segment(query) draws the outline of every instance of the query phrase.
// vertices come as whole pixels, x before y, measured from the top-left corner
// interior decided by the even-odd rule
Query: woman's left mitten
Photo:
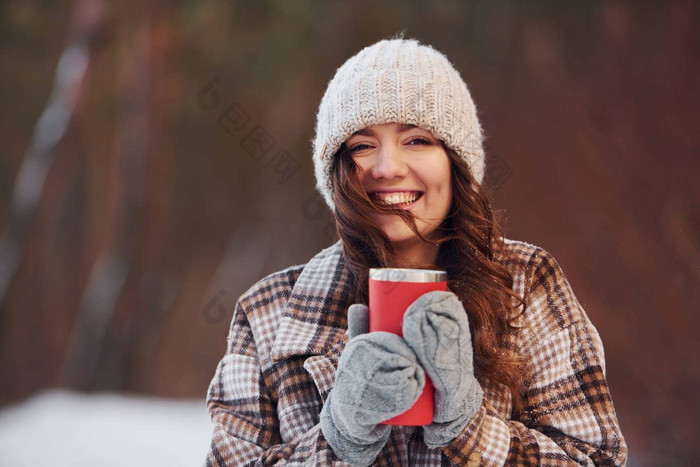
[[[424,427],[424,441],[431,447],[445,446],[457,436],[477,412],[482,402],[483,390],[474,375],[472,342],[467,315],[460,301],[453,292],[433,291],[423,295],[410,305],[405,314],[403,324],[403,337],[415,353],[420,363],[431,380],[435,390],[435,406],[433,424]]]

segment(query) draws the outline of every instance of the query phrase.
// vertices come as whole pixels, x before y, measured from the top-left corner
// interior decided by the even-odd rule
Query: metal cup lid
[[[447,280],[447,271],[423,269],[397,268],[371,268],[369,272],[369,279],[394,282],[442,282]]]

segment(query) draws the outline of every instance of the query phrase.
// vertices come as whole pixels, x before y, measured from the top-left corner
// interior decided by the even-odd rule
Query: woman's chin
[[[389,228],[383,228],[382,231],[392,244],[399,246],[403,244],[411,243],[420,239],[409,227],[405,225],[399,226],[392,226]]]
[[[425,245],[423,241],[412,231],[410,229],[406,229],[406,231],[385,232],[385,234],[394,247],[399,251],[410,251],[417,247]]]

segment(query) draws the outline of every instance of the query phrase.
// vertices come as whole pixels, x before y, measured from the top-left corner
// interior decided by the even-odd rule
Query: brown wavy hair
[[[370,217],[370,213],[396,214],[425,242],[439,248],[435,265],[424,264],[411,267],[446,270],[448,277],[448,288],[458,296],[468,315],[474,350],[475,375],[479,381],[489,380],[506,386],[511,392],[513,412],[517,414],[522,408],[521,394],[525,361],[508,343],[508,334],[513,331],[508,322],[517,315],[516,309],[524,305],[524,299],[512,291],[513,279],[508,270],[495,259],[495,254],[503,249],[504,242],[500,226],[496,220],[488,197],[483,191],[483,187],[474,180],[465,162],[442,143],[451,161],[453,199],[449,213],[438,229],[439,240],[430,240],[421,235],[410,211],[380,205],[371,201],[361,184],[357,175],[359,167],[343,144],[336,154],[332,174],[333,178],[336,230],[343,243],[343,256],[350,272],[355,303],[368,303],[368,281],[369,267],[397,267],[397,251],[380,228]],[[512,298],[518,302],[518,306],[513,305]]]

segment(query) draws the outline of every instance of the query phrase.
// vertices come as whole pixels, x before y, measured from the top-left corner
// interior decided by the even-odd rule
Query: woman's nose
[[[407,174],[408,168],[401,156],[400,150],[392,146],[385,146],[378,152],[371,171],[373,178],[383,178],[392,179],[398,177],[402,177]]]

